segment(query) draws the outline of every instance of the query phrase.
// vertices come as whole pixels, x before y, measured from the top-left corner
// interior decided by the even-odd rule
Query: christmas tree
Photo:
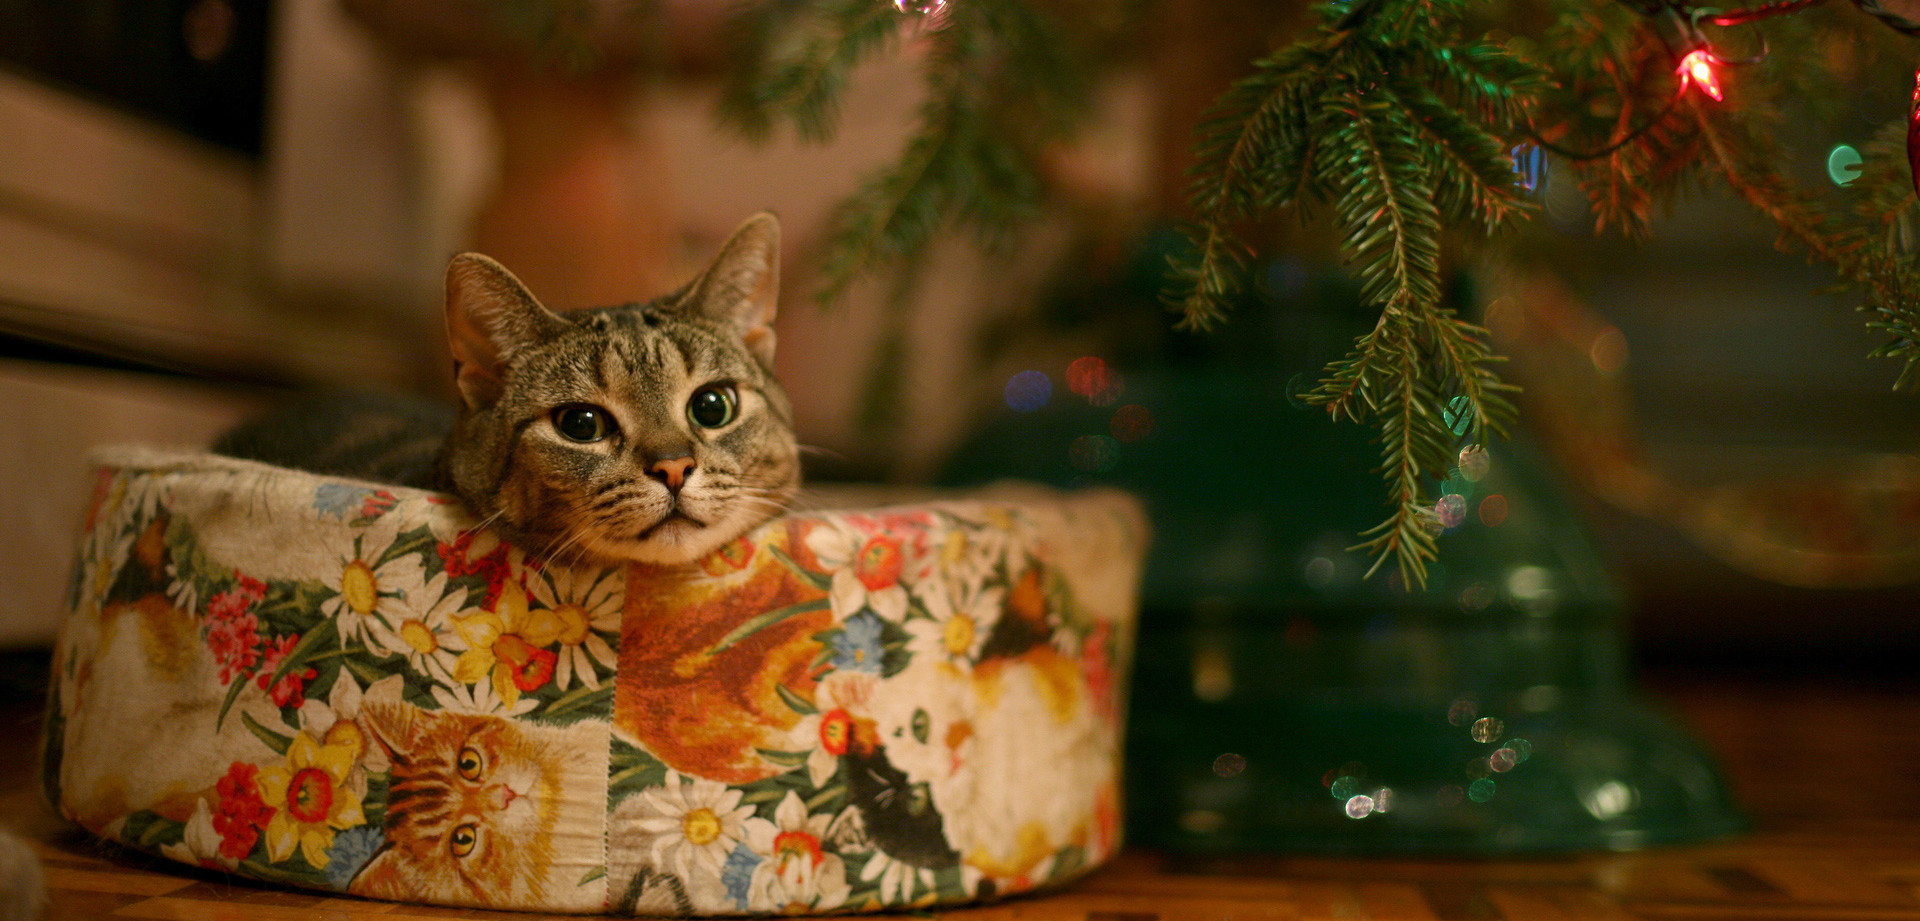
[[[834,301],[856,280],[880,270],[908,276],[940,230],[968,227],[990,241],[1014,234],[1054,193],[1045,158],[1086,124],[1102,74],[1150,54],[1171,8],[1243,6],[1271,41],[1194,123],[1185,219],[1192,248],[1175,262],[1165,299],[1183,327],[1202,332],[1222,325],[1276,226],[1303,218],[1329,221],[1375,322],[1303,397],[1337,419],[1375,427],[1391,513],[1356,546],[1421,584],[1451,510],[1430,489],[1514,421],[1515,411],[1486,332],[1443,298],[1445,267],[1491,250],[1538,209],[1531,194],[1544,161],[1576,175],[1600,230],[1641,237],[1682,191],[1718,183],[1778,227],[1780,249],[1828,264],[1886,342],[1874,354],[1896,360],[1895,387],[1920,380],[1920,285],[1911,256],[1920,126],[1903,86],[1882,86],[1884,127],[1857,151],[1858,171],[1839,198],[1798,181],[1777,127],[1812,99],[1861,92],[1872,61],[1905,54],[1920,24],[1871,0],[1822,7],[1821,0],[1786,0],[1740,10],[1649,0],[1338,0],[1303,11],[1271,3],[1061,0],[760,0],[740,10],[723,118],[753,138],[781,129],[824,140],[836,130],[838,97],[856,67],[907,39],[924,44],[923,100],[914,132],[895,160],[868,178],[839,208],[818,297]],[[504,8],[548,9],[534,0],[499,0]],[[1246,36],[1222,36],[1222,47],[1243,47]]]

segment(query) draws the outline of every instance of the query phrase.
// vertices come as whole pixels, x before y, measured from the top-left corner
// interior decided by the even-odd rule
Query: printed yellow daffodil
[[[455,662],[453,677],[468,686],[489,680],[497,697],[511,709],[523,694],[545,685],[553,677],[558,655],[548,647],[557,642],[569,625],[551,609],[529,609],[527,594],[518,583],[510,581],[504,585],[492,609],[454,618],[456,629],[468,647]]]
[[[338,830],[366,824],[360,796],[348,781],[361,745],[357,733],[329,732],[323,744],[303,731],[296,735],[288,750],[285,764],[260,771],[257,781],[264,803],[276,811],[264,830],[270,861],[279,862],[288,859],[297,848],[310,866],[323,870],[329,862],[327,852]]]

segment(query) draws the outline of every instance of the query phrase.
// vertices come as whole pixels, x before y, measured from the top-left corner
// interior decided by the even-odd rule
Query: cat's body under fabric
[[[799,466],[790,405],[772,370],[778,274],[778,224],[764,213],[744,222],[705,271],[684,289],[649,302],[555,313],[545,308],[506,269],[475,253],[456,257],[448,269],[447,322],[461,404],[451,409],[396,398],[351,396],[297,404],[233,430],[214,446],[219,453],[324,473],[454,492],[484,521],[538,556],[559,559],[683,564],[711,552],[783,510],[799,487]]]
[[[222,434],[212,447],[213,452],[333,476],[345,476],[426,489],[451,490],[441,455],[457,415],[452,404],[395,394],[343,392],[311,395],[281,405]]]

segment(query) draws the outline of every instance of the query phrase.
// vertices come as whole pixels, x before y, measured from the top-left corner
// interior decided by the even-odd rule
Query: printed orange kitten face
[[[391,762],[385,821],[386,846],[353,880],[348,891],[375,898],[428,899],[488,906],[507,906],[565,896],[559,887],[577,885],[579,862],[566,853],[595,854],[596,848],[579,849],[600,833],[598,810],[604,806],[604,761],[596,771],[588,754],[596,750],[591,729],[534,726],[503,718],[422,711],[406,706],[369,707],[361,714],[365,730],[385,749]]]

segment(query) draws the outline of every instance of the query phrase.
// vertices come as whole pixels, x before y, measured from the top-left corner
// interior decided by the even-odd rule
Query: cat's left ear
[[[748,218],[729,238],[709,267],[690,284],[680,303],[685,310],[732,325],[740,334],[747,347],[765,368],[772,368],[776,338],[772,325],[776,316],[779,283],[780,231],[777,218],[767,211]]]

